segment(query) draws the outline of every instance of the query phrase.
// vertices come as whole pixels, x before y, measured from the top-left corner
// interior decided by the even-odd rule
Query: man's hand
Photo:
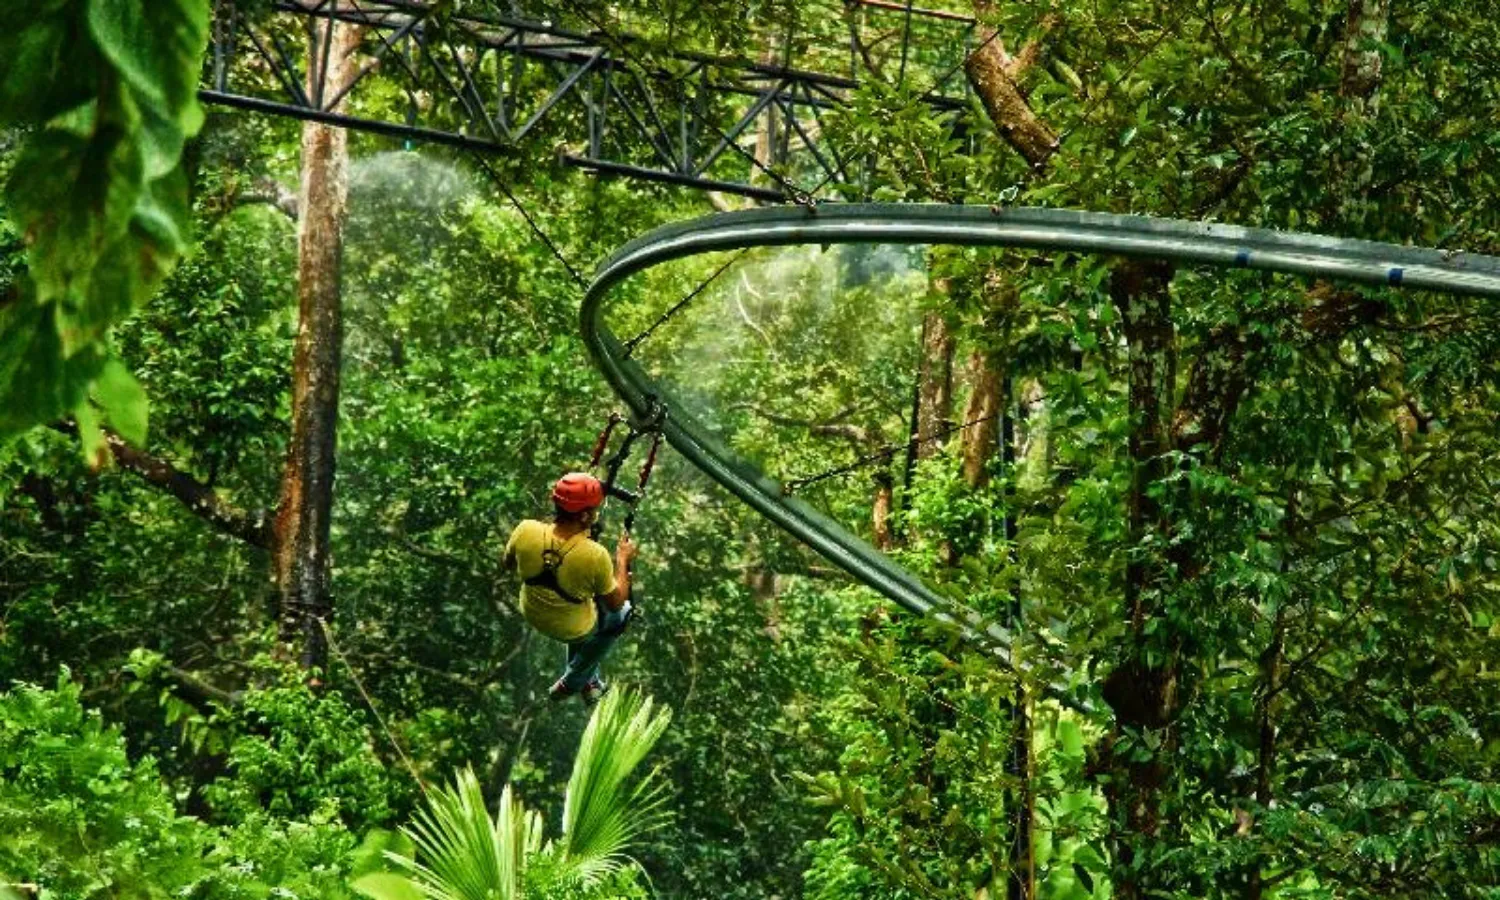
[[[630,599],[630,584],[631,578],[630,565],[636,555],[636,546],[627,533],[622,533],[616,546],[615,559],[615,577],[616,585],[615,592],[606,598],[606,603],[611,610],[619,610]]]

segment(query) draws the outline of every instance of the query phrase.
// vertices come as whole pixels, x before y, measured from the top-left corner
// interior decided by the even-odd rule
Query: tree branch
[[[718,212],[729,212],[733,211],[737,208],[731,204],[722,192],[714,191],[706,191],[704,195],[709,204]]]
[[[283,214],[294,223],[299,220],[299,205],[297,193],[268,176],[262,176],[255,179],[253,189],[237,195],[232,202],[235,207],[260,203],[268,204]]]
[[[130,446],[117,434],[106,429],[105,438],[116,462],[122,468],[134,473],[147,482],[170,493],[195,513],[221,532],[244,541],[257,548],[269,550],[273,542],[270,515],[264,510],[244,511],[223,500],[212,488],[163,460]]]
[[[424,546],[403,535],[395,535],[398,545],[403,550],[422,559],[455,567],[464,570],[471,578],[493,584],[492,597],[496,604],[511,614],[519,616],[520,612],[515,603],[506,597],[504,592],[499,586],[501,582],[500,573],[494,568],[487,568],[459,555]]]
[[[1034,63],[1041,53],[1040,42],[1058,21],[1057,16],[1049,15],[1043,18],[1043,34],[1025,47],[1016,58],[1006,53],[993,28],[981,29],[980,46],[964,60],[965,72],[1002,139],[1014,149],[1036,170],[1042,170],[1060,145],[1058,135],[1033,112],[1016,78]],[[984,13],[991,4],[987,0],[979,0],[975,5],[977,13]]]
[[[167,665],[164,670],[167,675],[186,696],[197,705],[202,706],[214,703],[224,706],[233,706],[239,703],[243,696],[243,691],[227,691],[212,684],[196,674],[173,665]]]
[[[757,323],[753,320],[743,303],[740,292],[736,290],[735,295],[736,308],[745,324],[756,333],[775,357],[775,345],[768,333]],[[741,272],[741,285],[759,300],[759,295],[749,283],[747,273]]]
[[[1250,383],[1247,357],[1254,347],[1236,326],[1221,326],[1213,330],[1190,370],[1183,398],[1173,413],[1170,429],[1171,444],[1178,451],[1189,451],[1207,444],[1214,459],[1219,458],[1228,427]]]
[[[819,436],[846,440],[858,447],[863,447],[871,443],[871,436],[865,428],[851,423],[832,421],[820,422],[779,414],[750,403],[735,403],[730,408],[745,410],[776,425],[805,428],[812,434]]]
[[[1062,20],[1056,13],[1048,13],[1040,19],[1041,34],[1023,46],[1020,52],[1010,57],[1005,66],[1005,72],[1012,81],[1017,81],[1040,60],[1044,41]]]
[[[1326,281],[1318,281],[1305,295],[1310,302],[1301,312],[1301,325],[1314,338],[1320,340],[1334,340],[1343,338],[1347,333],[1358,327],[1375,323],[1386,309],[1383,304],[1351,290],[1338,289]]]

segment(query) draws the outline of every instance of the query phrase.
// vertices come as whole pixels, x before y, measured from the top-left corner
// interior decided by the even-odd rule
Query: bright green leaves
[[[472,768],[460,769],[452,786],[438,786],[426,791],[427,805],[402,832],[411,840],[398,843],[383,834],[373,835],[357,853],[354,891],[373,900],[417,900],[423,896],[459,900],[508,900],[531,896],[591,898],[617,897],[637,894],[635,867],[625,853],[647,833],[663,825],[664,781],[655,769],[642,777],[633,774],[662,736],[670,720],[670,710],[635,692],[616,690],[595,709],[578,748],[565,802],[561,839],[545,841],[541,813],[527,809],[506,784],[493,817]],[[382,855],[394,872],[374,869]]]
[[[208,29],[208,6],[201,0],[151,4],[149,14],[141,0],[97,0],[69,3],[53,1],[36,8],[0,13],[0,57],[10,61],[0,79],[0,123],[40,126],[20,155],[5,193],[6,214],[26,238],[28,274],[0,317],[0,438],[74,413],[87,447],[100,439],[85,423],[95,417],[82,410],[94,379],[105,378],[91,393],[108,423],[129,440],[145,440],[145,394],[107,349],[108,329],[151,295],[184,250],[189,218],[186,184],[179,162],[184,144],[203,123],[194,88]]]
[[[58,418],[81,404],[85,398],[88,384],[99,372],[104,358],[95,350],[91,349],[68,356],[63,353],[58,328],[54,325],[53,309],[23,301],[0,307],[0,435],[14,435],[34,424]]]
[[[422,900],[425,895],[408,878],[394,874],[377,872],[359,877],[351,882],[351,887],[358,893],[373,900]]]
[[[9,879],[45,884],[42,897],[69,898],[97,897],[142,898],[178,896],[192,891],[201,876],[206,833],[198,823],[179,815],[157,769],[150,759],[131,761],[119,730],[105,726],[98,714],[83,707],[81,685],[70,682],[65,669],[54,691],[21,684],[0,695],[0,835],[0,871]]]

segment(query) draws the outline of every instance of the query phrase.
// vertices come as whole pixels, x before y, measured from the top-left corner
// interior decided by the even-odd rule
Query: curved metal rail
[[[639,417],[647,413],[650,397],[660,398],[675,410],[664,430],[667,440],[687,459],[749,505],[857,579],[912,612],[955,624],[968,638],[992,650],[1008,666],[1013,665],[1010,632],[960,603],[941,596],[836,522],[782,490],[781,486],[738,458],[675,405],[632,358],[604,322],[605,298],[616,283],[651,266],[700,253],[756,246],[849,243],[904,243],[1003,246],[1155,258],[1190,263],[1253,269],[1500,298],[1500,258],[1311,235],[1143,217],[1041,209],[905,204],[841,204],[832,206],[767,208],[724,213],[659,228],[625,245],[600,267],[582,302],[581,326],[591,356],[615,391]]]

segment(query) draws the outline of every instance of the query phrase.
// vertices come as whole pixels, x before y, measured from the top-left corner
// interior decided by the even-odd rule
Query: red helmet
[[[604,499],[604,488],[599,479],[586,473],[570,472],[557,481],[552,492],[552,499],[559,508],[571,513],[576,513],[595,508],[601,505]]]

